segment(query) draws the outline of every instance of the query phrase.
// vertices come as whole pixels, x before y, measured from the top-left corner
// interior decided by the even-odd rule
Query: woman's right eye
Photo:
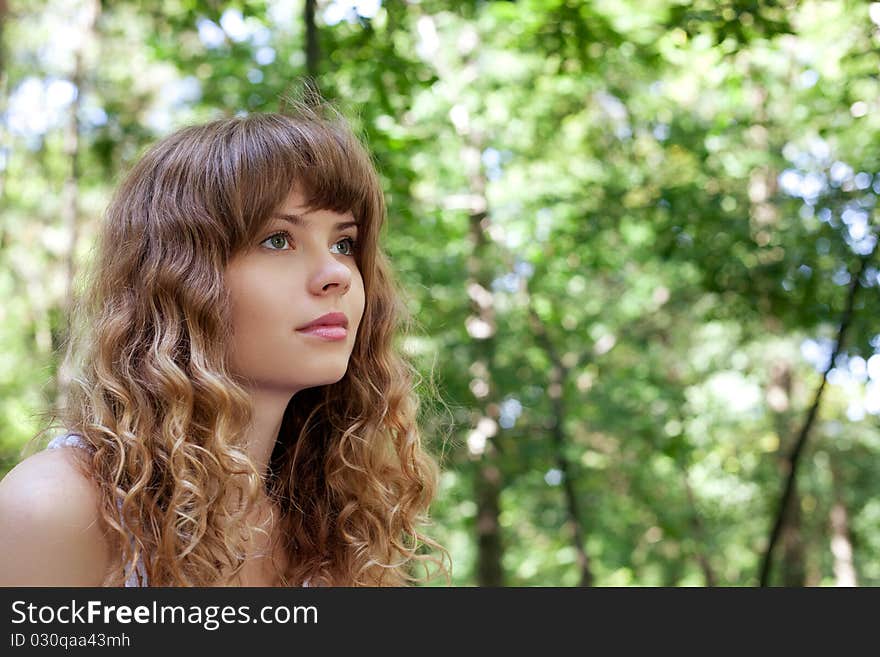
[[[269,244],[268,248],[271,250],[286,250],[284,248],[285,244],[289,245],[292,243],[292,239],[286,231],[281,231],[270,236],[263,241],[261,245]]]

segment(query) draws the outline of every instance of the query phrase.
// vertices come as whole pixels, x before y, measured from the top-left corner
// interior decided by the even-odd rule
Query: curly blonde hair
[[[53,413],[62,428],[81,435],[93,450],[86,472],[99,487],[101,519],[121,558],[107,582],[117,585],[143,560],[151,586],[199,586],[220,582],[240,572],[254,528],[245,521],[260,496],[267,492],[279,508],[288,563],[283,582],[352,586],[400,585],[428,580],[441,571],[448,578],[448,551],[421,532],[438,485],[438,462],[422,447],[418,424],[418,372],[395,348],[408,317],[378,238],[386,213],[380,182],[369,154],[343,118],[325,105],[298,105],[295,112],[254,114],[182,129],[152,146],[123,181],[109,206],[77,315],[83,330],[68,348],[68,357],[81,364],[63,402]],[[242,439],[252,413],[246,393],[229,369],[230,319],[224,270],[231,257],[250,244],[294,187],[304,195],[310,208],[352,213],[360,223],[358,259],[367,303],[346,374],[339,382],[298,392],[287,406],[265,480],[248,457]]]

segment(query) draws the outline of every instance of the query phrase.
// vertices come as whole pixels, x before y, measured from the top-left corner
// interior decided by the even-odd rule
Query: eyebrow
[[[298,227],[309,227],[311,222],[296,214],[288,213],[274,213],[271,218],[283,220]],[[343,230],[350,227],[359,227],[359,221],[349,221],[347,222],[339,222],[334,225],[334,230]]]

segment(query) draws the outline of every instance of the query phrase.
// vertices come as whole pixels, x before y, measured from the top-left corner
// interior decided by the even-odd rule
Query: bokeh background
[[[419,329],[402,343],[425,376],[425,440],[444,461],[432,533],[451,550],[455,585],[549,586],[880,585],[880,305],[877,244],[880,177],[880,3],[850,1],[618,0],[614,2],[386,0],[166,1],[2,0],[2,59],[0,63],[0,475],[21,459],[20,447],[41,428],[38,415],[64,388],[60,356],[76,274],[88,261],[97,223],[114,185],[150,143],[181,125],[238,113],[273,109],[307,75],[353,120],[375,154],[391,208],[385,243],[405,288]]]

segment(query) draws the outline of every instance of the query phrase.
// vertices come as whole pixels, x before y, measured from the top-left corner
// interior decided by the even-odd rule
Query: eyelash
[[[269,236],[260,243],[263,244],[276,237],[284,237],[290,246],[292,246],[294,241],[292,237],[288,231],[282,231],[278,231]],[[346,236],[336,242],[335,244],[339,244],[340,242],[347,241],[350,243],[350,249],[351,253],[347,254],[339,254],[342,255],[352,257],[357,251],[358,242],[354,237]],[[285,249],[269,249],[273,251],[281,251]]]

